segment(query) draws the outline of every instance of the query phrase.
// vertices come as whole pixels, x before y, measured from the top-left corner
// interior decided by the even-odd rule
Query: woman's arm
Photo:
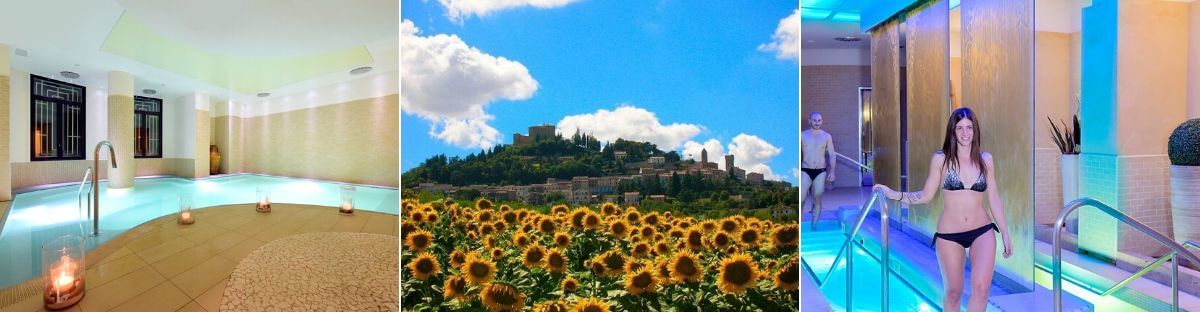
[[[884,195],[890,199],[912,204],[925,204],[931,201],[934,197],[941,183],[942,176],[941,171],[945,156],[941,153],[936,153],[931,157],[929,171],[925,184],[921,191],[915,192],[901,192],[893,191],[889,188],[883,187],[884,191]]]
[[[992,156],[987,153],[983,153],[982,155],[987,171],[986,183],[988,184],[987,193],[988,203],[991,209],[991,213],[998,227],[1003,239],[1004,245],[1004,256],[1007,258],[1011,253],[1011,243],[1005,215],[1003,209],[999,190],[999,186],[995,179],[996,172]]]

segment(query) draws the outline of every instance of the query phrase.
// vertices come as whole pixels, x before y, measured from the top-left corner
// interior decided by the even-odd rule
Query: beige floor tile
[[[183,250],[152,264],[152,265],[160,274],[169,279],[174,277],[211,258],[216,256],[218,251],[211,248],[205,245],[197,245],[190,248]]]
[[[136,270],[146,267],[147,263],[137,255],[131,254],[120,258],[94,266],[85,271],[85,280],[88,290],[94,289]]]
[[[235,217],[230,217],[227,219],[217,220],[216,223],[217,226],[228,229],[235,229],[247,223],[251,222],[252,219],[242,216]]]
[[[319,232],[328,231],[342,219],[342,216],[338,215],[324,215],[315,217],[304,224],[301,228],[302,231],[308,231]]]
[[[198,303],[205,309],[209,311],[218,311],[220,307],[223,293],[224,293],[226,286],[228,282],[228,278],[224,279],[206,291],[194,300]]]
[[[20,312],[37,311],[43,308],[44,304],[42,296],[38,295],[34,295],[29,297],[14,304],[1,308],[0,307],[0,312]]]
[[[266,243],[264,242],[253,238],[249,238],[244,240],[236,245],[220,253],[220,255],[228,260],[235,262],[239,262],[254,250]]]
[[[391,234],[390,231],[394,228],[393,224],[399,219],[392,217],[393,218],[373,215],[368,220],[361,231],[366,233],[383,234]]]
[[[179,234],[177,230],[161,229],[149,232],[138,237],[129,242],[126,247],[135,252],[151,248],[179,237]]]
[[[107,311],[141,294],[166,280],[156,271],[150,267],[144,267],[99,287],[93,290],[88,290],[84,298],[80,303],[84,311]]]
[[[251,217],[250,221],[235,228],[233,230],[243,235],[249,236],[253,236],[264,230],[268,227],[266,222]]]
[[[281,238],[297,232],[295,232],[277,224],[265,230],[260,232],[252,237],[256,239],[265,242],[269,242],[279,238]]]
[[[182,233],[184,238],[197,244],[202,244],[226,231],[225,229],[207,224],[202,224],[199,226],[193,224],[188,226],[192,228]],[[202,222],[200,218],[195,222]]]
[[[204,244],[207,247],[217,251],[218,252],[226,250],[234,246],[247,238],[246,236],[233,231],[226,231],[215,237]]]
[[[183,273],[181,273],[170,280],[177,287],[184,291],[190,298],[196,298],[204,292],[222,280],[227,279],[237,264],[221,257],[213,257]]]
[[[180,309],[176,310],[176,312],[211,312],[204,309],[199,303],[192,301]],[[213,310],[212,312],[217,312],[217,310]]]
[[[125,247],[121,247],[116,251],[106,257],[98,263],[101,264],[113,261],[121,258],[125,256],[133,254],[133,253],[129,248]],[[90,258],[89,261],[90,263]]]
[[[368,217],[362,216],[353,215],[351,216],[342,216],[342,219],[329,230],[332,232],[361,232],[367,221]]]
[[[135,254],[142,257],[146,262],[153,263],[161,260],[180,251],[190,248],[196,245],[194,243],[182,237],[176,237],[176,238],[168,241],[156,246],[139,251],[134,249]]]
[[[153,288],[123,303],[110,311],[130,311],[134,312],[151,311],[175,311],[192,301],[189,297],[171,283],[167,282],[162,282]]]

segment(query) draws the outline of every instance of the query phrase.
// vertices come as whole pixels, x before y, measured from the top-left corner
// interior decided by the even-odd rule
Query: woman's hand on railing
[[[894,197],[899,197],[897,192],[888,187],[888,186],[880,184],[877,184],[873,186],[872,190],[875,191],[880,191],[883,193],[884,197],[888,199],[892,199]]]

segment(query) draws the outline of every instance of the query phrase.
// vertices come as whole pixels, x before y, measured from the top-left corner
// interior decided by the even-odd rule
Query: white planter
[[[1060,163],[1062,183],[1062,192],[1063,206],[1079,197],[1078,189],[1079,173],[1079,169],[1078,165],[1079,159],[1079,154],[1060,155]],[[1067,217],[1065,224],[1067,231],[1074,234],[1078,234],[1078,211]]]
[[[1200,242],[1200,166],[1184,166],[1170,165],[1170,182],[1172,222],[1174,229],[1174,237],[1177,242],[1182,243],[1188,240],[1194,240]]]

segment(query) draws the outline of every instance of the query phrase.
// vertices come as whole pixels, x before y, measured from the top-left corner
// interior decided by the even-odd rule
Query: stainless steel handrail
[[[1062,307],[1061,231],[1067,216],[1079,208],[1085,206],[1091,206],[1144,233],[1160,243],[1164,244],[1172,250],[1168,255],[1172,258],[1180,255],[1186,260],[1196,264],[1200,264],[1200,258],[1188,251],[1182,246],[1133,218],[1103,203],[1091,198],[1084,197],[1072,201],[1063,207],[1054,223],[1053,244],[1053,290],[1054,312],[1060,312]],[[1172,261],[1173,265],[1172,276],[1173,310],[1178,311],[1178,261]],[[1128,283],[1129,278],[1105,292],[1107,294]],[[1144,268],[1134,275],[1139,277],[1149,271]],[[1167,257],[1157,260],[1153,266],[1160,264]],[[1197,243],[1187,242],[1193,246],[1200,247]]]
[[[841,157],[854,164],[869,172],[873,171],[873,169],[849,157],[839,153],[833,153],[837,156]]]
[[[80,216],[87,215],[87,220],[91,220],[91,213],[90,209],[91,205],[91,197],[87,197],[88,201],[87,207],[83,205],[83,201],[84,191],[90,176],[92,174],[93,168],[89,167],[85,170],[85,174],[80,184],[79,189],[77,192],[77,207],[81,210],[87,212],[80,212],[79,214]],[[84,234],[83,226],[81,222],[80,227],[80,232]]]
[[[818,287],[824,287],[844,254],[847,262],[846,305],[847,311],[853,311],[852,304],[853,284],[852,273],[853,269],[852,250],[848,248],[853,239],[857,235],[871,208],[880,197],[886,198],[880,190],[875,190],[861,210],[855,224],[836,254],[834,262],[824,279],[818,281]],[[881,241],[882,283],[882,311],[888,311],[889,275],[890,268],[889,255],[889,221],[887,200],[879,201],[881,224]]]

